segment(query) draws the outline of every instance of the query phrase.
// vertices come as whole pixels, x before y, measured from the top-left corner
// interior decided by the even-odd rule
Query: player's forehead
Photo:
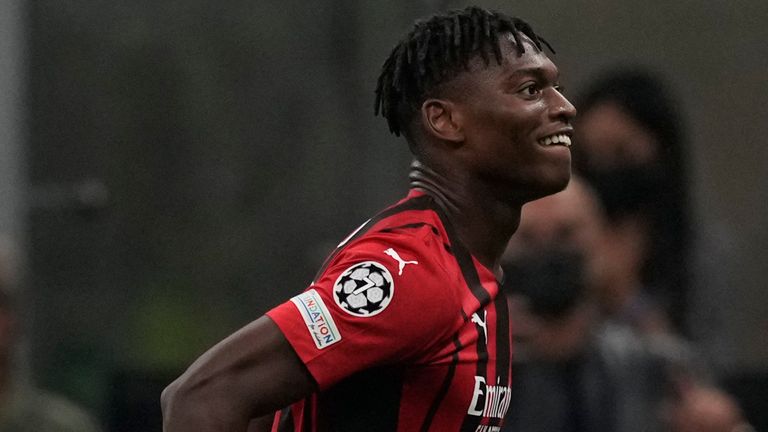
[[[553,77],[559,76],[559,70],[555,64],[544,51],[539,48],[529,37],[524,34],[520,34],[519,37],[522,43],[522,53],[518,48],[518,44],[511,33],[503,33],[499,39],[499,45],[502,56],[502,62],[501,67],[505,72],[515,74],[538,73]]]
[[[471,59],[467,73],[462,76],[470,80],[509,80],[534,78],[554,82],[559,80],[559,70],[552,60],[527,36],[521,33],[519,36],[523,49],[522,53],[518,48],[518,43],[511,33],[502,33],[499,37],[499,50],[501,54],[501,64],[498,63],[492,50],[487,53],[489,62],[485,62],[483,58],[479,53]]]
[[[504,32],[499,35],[499,43],[503,53],[506,51],[510,51],[514,54],[518,54],[518,43],[514,33],[508,32]],[[517,33],[517,37],[522,43],[522,47],[524,51],[544,54],[537,45],[529,36],[523,33]]]

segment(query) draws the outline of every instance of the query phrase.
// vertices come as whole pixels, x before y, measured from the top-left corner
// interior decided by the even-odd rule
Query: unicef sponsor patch
[[[318,349],[323,349],[341,340],[341,336],[328,310],[319,294],[314,289],[310,289],[301,294],[294,297],[291,300],[296,306],[301,314],[314,341]]]
[[[337,304],[345,311],[352,315],[360,317],[370,317],[380,313],[389,305],[394,293],[394,284],[392,276],[385,266],[373,261],[366,261],[352,266],[347,269],[339,276],[334,285],[334,298]]]

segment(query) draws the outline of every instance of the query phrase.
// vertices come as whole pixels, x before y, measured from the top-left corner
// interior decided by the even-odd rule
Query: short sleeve
[[[356,372],[373,367],[425,360],[441,342],[448,340],[461,319],[461,305],[456,294],[457,275],[446,271],[435,248],[416,238],[401,236],[379,236],[361,240],[341,251],[324,272],[306,291],[270,311],[267,315],[276,323],[322,389],[326,388]]]

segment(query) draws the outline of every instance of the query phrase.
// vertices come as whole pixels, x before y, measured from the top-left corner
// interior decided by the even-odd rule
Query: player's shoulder
[[[444,274],[447,266],[446,253],[442,238],[428,227],[421,227],[404,231],[377,231],[367,233],[339,250],[335,258],[329,267],[347,266],[362,262],[371,261],[378,263],[399,276],[405,275],[426,277],[436,273]]]
[[[448,246],[448,238],[440,218],[435,209],[433,200],[426,195],[411,193],[404,199],[380,212],[365,222],[342,240],[320,269],[321,273],[341,263],[366,259],[383,259],[388,260],[395,259],[399,264],[404,256],[417,257],[423,262],[435,262],[445,266],[446,252],[450,250]]]
[[[435,204],[431,197],[424,195],[416,195],[410,194],[409,197],[388,208],[371,218],[362,228],[358,234],[349,241],[350,245],[357,243],[384,238],[388,241],[410,244],[414,247],[427,246],[433,245],[433,240],[438,239],[446,240],[445,230],[436,209]]]
[[[342,242],[323,266],[313,283],[338,283],[338,279],[358,276],[368,272],[377,273],[403,287],[418,286],[420,291],[429,290],[433,285],[435,289],[458,280],[458,274],[453,267],[445,233],[438,217],[431,212],[411,212],[405,215],[400,214],[368,223],[358,230],[354,235]]]
[[[397,324],[401,328],[409,328],[418,324],[436,334],[439,329],[451,327],[459,316],[462,285],[459,271],[446,265],[446,260],[443,256],[444,249],[439,249],[432,233],[428,235],[421,229],[404,232],[377,231],[368,233],[343,247],[311,285],[321,296],[332,299],[337,307],[345,312],[342,316],[351,315],[367,321],[375,315],[381,318],[374,321],[386,321],[388,326]],[[429,314],[421,310],[425,303],[434,307]],[[457,312],[453,314],[444,313],[451,310]]]
[[[353,254],[385,251],[389,249],[400,250],[419,255],[424,259],[436,259],[441,256],[441,249],[445,250],[444,244],[445,242],[438,229],[428,225],[416,227],[385,229],[368,232],[339,251],[340,254]],[[392,252],[387,252],[387,255],[392,256]]]
[[[337,252],[337,262],[350,262],[365,259],[386,261],[398,267],[398,271],[412,261],[418,261],[420,269],[425,269],[434,267],[445,268],[450,260],[447,238],[439,219],[435,216],[424,212],[420,217],[398,218],[390,218],[372,226],[355,239],[341,246]]]

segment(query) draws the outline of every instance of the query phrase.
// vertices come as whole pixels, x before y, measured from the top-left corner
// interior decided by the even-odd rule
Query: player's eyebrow
[[[539,66],[534,67],[530,67],[517,69],[513,71],[508,74],[507,79],[510,80],[519,78],[523,77],[532,76],[540,80],[548,80],[551,78],[546,70]],[[555,73],[553,81],[558,81],[560,76],[559,70],[555,70]]]

